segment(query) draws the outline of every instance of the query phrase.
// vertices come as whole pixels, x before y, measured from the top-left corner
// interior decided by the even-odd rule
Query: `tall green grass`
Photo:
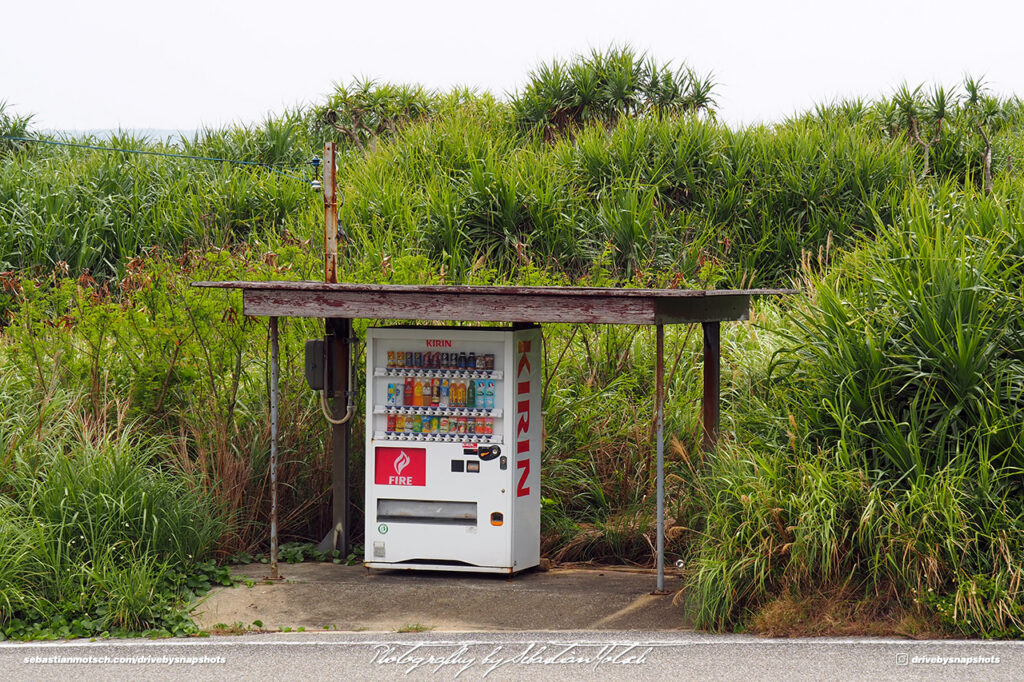
[[[869,599],[881,594],[889,606],[927,615],[958,633],[973,636],[1018,636],[1024,630],[1021,579],[1024,574],[1022,420],[1024,361],[1021,351],[1021,215],[1018,205],[937,184],[932,197],[909,200],[893,225],[878,229],[876,239],[843,256],[826,276],[813,277],[809,300],[791,312],[774,360],[749,401],[739,401],[740,441],[726,447],[706,465],[701,517],[706,539],[696,547],[688,571],[688,593],[702,626],[727,627],[746,620],[774,596],[787,593],[811,594],[824,589],[851,589]]]
[[[191,596],[183,577],[206,560],[225,527],[223,514],[214,500],[204,494],[198,482],[173,464],[167,439],[144,436],[132,423],[109,424],[92,420],[82,394],[55,386],[42,402],[34,399],[33,389],[6,366],[0,376],[0,391],[4,406],[0,412],[0,445],[4,454],[0,481],[0,636],[31,636],[33,632],[74,635],[145,629],[179,630],[188,619],[180,612]]]
[[[510,104],[471,92],[433,93],[414,87],[359,82],[341,87],[322,104],[288,112],[257,125],[203,131],[176,147],[126,135],[114,136],[111,145],[269,164],[308,179],[313,173],[302,165],[320,152],[320,138],[333,136],[342,143],[342,220],[354,258],[382,260],[410,250],[431,259],[433,271],[451,281],[466,278],[483,262],[506,278],[516,278],[521,265],[538,266],[578,278],[609,253],[618,280],[655,280],[681,272],[695,283],[706,264],[723,284],[786,284],[797,275],[802,254],[851,244],[875,231],[875,215],[887,224],[907,191],[934,177],[983,187],[986,148],[994,178],[1006,173],[1019,144],[1020,106],[1018,99],[994,100],[977,83],[964,93],[906,89],[878,102],[839,102],[778,125],[732,130],[701,114],[711,86],[685,70],[675,74],[626,50],[611,50],[538,72]],[[20,151],[0,157],[0,270],[48,269],[65,263],[73,275],[87,269],[95,276],[123,276],[125,262],[156,245],[173,253],[197,245],[225,247],[262,235],[320,233],[318,198],[305,184],[267,169],[19,144]],[[572,127],[545,137],[522,133],[523,108],[528,100],[545,110],[538,120],[574,114]],[[576,88],[551,85],[551,70],[602,95],[565,94],[537,99],[534,90]],[[8,129],[28,132],[29,119],[9,117]],[[677,93],[660,105],[654,81]]]

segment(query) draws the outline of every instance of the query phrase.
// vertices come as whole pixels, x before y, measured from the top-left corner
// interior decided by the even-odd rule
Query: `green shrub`
[[[947,188],[939,188],[931,202],[911,201],[894,227],[880,226],[876,238],[840,259],[829,274],[814,279],[809,299],[789,316],[788,340],[754,396],[737,406],[744,445],[727,445],[708,461],[702,495],[704,541],[695,548],[688,571],[688,593],[701,626],[724,628],[743,622],[774,595],[841,588],[887,597],[889,605],[933,614],[958,634],[977,636],[1019,636],[1024,627],[1019,607],[1024,566],[1021,435],[1024,368],[1019,311],[1022,286],[1021,216],[1016,206]]]

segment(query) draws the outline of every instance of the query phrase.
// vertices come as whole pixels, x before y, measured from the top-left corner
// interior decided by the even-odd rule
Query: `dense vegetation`
[[[886,631],[1018,636],[1024,631],[1024,442],[1024,376],[1022,179],[1014,166],[1024,150],[1022,102],[992,97],[971,79],[955,90],[903,88],[878,102],[836,102],[773,126],[730,129],[715,120],[712,80],[616,49],[538,68],[509,103],[473,92],[431,93],[420,88],[362,83],[339,89],[322,104],[246,127],[203,132],[177,145],[119,135],[103,145],[266,164],[259,166],[96,151],[0,139],[0,448],[0,631],[9,636],[92,633],[113,629],[187,629],[180,611],[208,559],[263,549],[268,511],[266,322],[241,316],[237,297],[189,289],[192,279],[320,277],[322,208],[304,164],[328,137],[341,144],[342,223],[347,237],[341,276],[348,281],[704,286],[794,285],[801,295],[757,304],[750,321],[723,328],[726,439],[714,455],[699,451],[700,335],[685,326],[667,333],[669,553],[684,559],[685,600],[705,628],[807,629],[808,611],[836,604]],[[652,332],[646,328],[546,326],[543,549],[551,559],[649,562],[652,553]],[[298,369],[302,341],[321,334],[315,321],[288,320],[283,328],[282,530],[292,540],[318,540],[329,525],[329,434]],[[0,135],[32,138],[31,121],[0,108]]]

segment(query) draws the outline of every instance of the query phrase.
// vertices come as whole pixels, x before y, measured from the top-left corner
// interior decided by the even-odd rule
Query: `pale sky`
[[[466,84],[501,96],[523,86],[530,69],[549,59],[625,42],[661,61],[685,62],[700,72],[715,72],[720,116],[731,123],[772,121],[831,98],[886,95],[902,82],[957,84],[965,73],[985,77],[996,92],[1024,95],[1024,11],[1020,2],[952,2],[948,0],[835,2],[726,0],[715,2],[518,0],[514,2],[439,0],[432,2],[271,2],[267,0],[184,0],[157,3],[146,0],[25,0],[8,2],[0,14],[0,96],[16,114],[35,114],[34,127],[46,129],[142,128],[186,129],[257,120],[290,106],[318,101],[337,83],[363,77],[443,88]]]

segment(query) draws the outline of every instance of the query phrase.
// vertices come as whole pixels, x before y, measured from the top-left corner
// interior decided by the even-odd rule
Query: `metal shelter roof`
[[[514,322],[629,324],[651,325],[739,320],[747,314],[751,296],[794,293],[783,289],[703,290],[439,285],[391,285],[313,282],[309,281],[225,281],[221,282],[195,282],[192,286],[242,290],[244,314],[253,316]]]

